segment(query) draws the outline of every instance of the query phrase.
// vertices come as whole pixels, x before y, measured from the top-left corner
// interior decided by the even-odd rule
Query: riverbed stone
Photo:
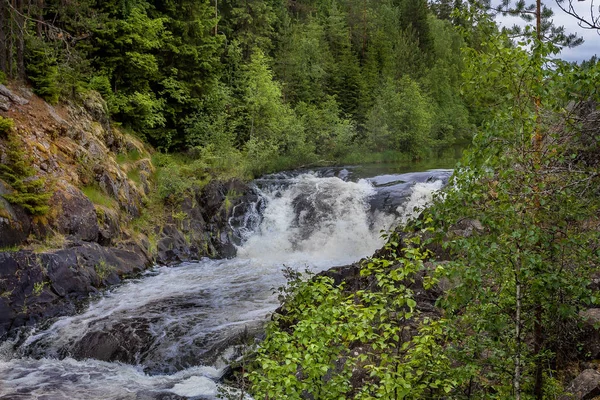
[[[139,319],[133,319],[102,330],[89,332],[77,342],[74,348],[70,350],[72,357],[79,359],[93,358],[99,360],[112,362],[117,361],[127,363],[134,364],[140,361],[139,357],[151,347],[153,343],[153,336],[147,321],[141,318]]]

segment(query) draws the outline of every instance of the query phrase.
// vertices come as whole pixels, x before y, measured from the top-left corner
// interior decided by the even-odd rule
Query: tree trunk
[[[44,0],[37,0],[37,16],[36,31],[38,38],[42,38],[44,19]]]
[[[8,73],[7,68],[8,63],[7,59],[7,38],[8,16],[7,9],[5,1],[0,0],[0,71],[6,74]]]
[[[25,70],[25,61],[24,57],[25,49],[25,33],[24,6],[24,0],[16,0],[16,8],[15,19],[17,27],[16,38],[16,51],[17,71],[17,75],[19,79],[24,80],[26,75]]]
[[[218,32],[218,0],[215,0],[215,23],[214,32],[214,36],[217,36]]]
[[[515,320],[516,318],[515,331],[516,347],[514,379],[513,386],[516,400],[521,400],[521,324],[521,302],[522,298],[520,276],[520,266],[521,260],[518,258],[515,273],[516,295],[516,313]]]
[[[11,8],[8,13],[8,17],[7,21],[9,29],[8,28],[7,49],[7,64],[8,62],[7,74],[10,78],[14,78],[14,61],[13,63],[14,52],[15,24],[14,11],[16,3],[16,0],[11,0]]]
[[[542,314],[542,310],[541,305],[537,305],[535,312],[534,329],[534,353],[537,357],[536,363],[535,380],[534,391],[534,395],[537,400],[543,400],[543,365],[541,357],[539,357],[543,348],[543,342],[544,340],[543,335]]]

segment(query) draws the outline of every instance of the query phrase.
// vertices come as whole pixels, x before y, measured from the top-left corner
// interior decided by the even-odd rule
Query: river
[[[391,166],[384,170],[379,167],[335,168],[269,175],[254,182],[261,199],[240,216],[235,213],[230,222],[241,243],[235,258],[223,260],[205,259],[172,267],[155,267],[141,276],[96,296],[79,314],[60,318],[37,326],[19,338],[0,344],[0,399],[87,399],[215,399],[223,392],[235,391],[219,383],[228,363],[240,354],[235,340],[243,333],[252,335],[258,332],[278,304],[275,288],[285,285],[282,267],[319,271],[333,266],[349,264],[371,254],[382,245],[381,231],[403,222],[414,214],[414,207],[423,206],[431,199],[432,193],[441,189],[453,171],[449,169],[420,170]]]

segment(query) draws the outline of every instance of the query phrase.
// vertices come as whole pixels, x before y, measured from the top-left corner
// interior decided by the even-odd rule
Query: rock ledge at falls
[[[153,150],[136,138],[111,125],[107,113],[107,106],[99,95],[91,91],[79,104],[63,104],[53,107],[23,87],[7,87],[0,85],[2,92],[10,95],[0,108],[0,115],[15,122],[12,134],[17,138],[20,148],[30,156],[36,176],[51,182],[50,211],[42,217],[29,215],[21,206],[10,203],[2,196],[11,193],[10,185],[0,179],[0,339],[15,328],[73,311],[75,302],[98,290],[120,282],[123,277],[133,275],[154,264],[166,264],[206,257],[231,257],[235,252],[228,221],[234,207],[252,197],[247,185],[240,180],[212,181],[203,187],[193,187],[185,198],[179,199],[176,205],[155,211],[142,231],[132,226],[144,213],[150,195],[157,190],[154,177],[156,169],[152,161]],[[7,164],[11,145],[6,134],[0,136],[0,162]],[[101,203],[85,192],[86,187],[100,194],[107,200]],[[127,154],[135,154],[136,158],[123,160]]]

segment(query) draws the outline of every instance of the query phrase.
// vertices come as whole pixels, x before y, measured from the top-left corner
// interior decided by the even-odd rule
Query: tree
[[[597,171],[576,162],[579,127],[571,124],[566,104],[589,97],[594,74],[582,74],[568,65],[558,62],[552,69],[543,67],[556,47],[542,41],[535,35],[529,41],[533,54],[506,44],[505,35],[489,40],[487,51],[470,50],[468,76],[469,90],[480,91],[493,86],[505,95],[497,100],[493,113],[475,138],[473,148],[456,178],[455,183],[435,216],[446,227],[472,217],[483,224],[482,234],[450,240],[446,245],[453,250],[457,262],[447,271],[460,284],[449,293],[446,304],[449,312],[460,313],[454,325],[476,327],[472,335],[456,343],[463,361],[473,373],[474,382],[484,391],[486,380],[501,397],[530,395],[542,399],[557,358],[576,351],[565,337],[565,327],[576,324],[578,309],[594,300],[586,286],[592,269],[598,268],[597,233],[587,228],[586,221],[594,217],[599,205],[589,188],[597,178]],[[574,94],[571,85],[580,79],[579,93]],[[486,351],[485,359],[478,356]]]
[[[426,0],[403,0],[400,16],[400,28],[413,32],[419,47],[423,53],[428,54],[432,51],[433,43],[429,28],[428,17],[429,12],[427,2]]]
[[[498,13],[520,17],[527,22],[535,21],[534,27],[526,27],[526,29],[534,29],[535,34],[539,40],[546,41],[558,46],[567,47],[575,47],[583,43],[583,39],[572,33],[566,33],[564,26],[555,26],[550,18],[554,15],[553,11],[539,0],[534,3],[527,4],[525,0],[519,0],[514,3],[509,0],[503,0],[502,5],[498,7],[487,7],[493,13]],[[509,36],[518,37],[526,36],[528,32],[523,30],[520,26],[516,25],[507,30]]]
[[[575,3],[571,0],[556,0],[556,4],[558,5],[560,9],[576,19],[578,22],[579,26],[585,29],[589,29],[596,30],[600,35],[600,12],[597,12],[594,6],[594,0],[589,0],[589,15],[586,16],[581,12],[573,5],[577,3]]]
[[[366,126],[369,137],[376,149],[381,151],[389,148],[409,154],[416,158],[427,148],[431,139],[431,131],[433,120],[430,101],[422,92],[418,84],[407,76],[397,83],[389,79],[382,87],[374,106],[368,116]]]

